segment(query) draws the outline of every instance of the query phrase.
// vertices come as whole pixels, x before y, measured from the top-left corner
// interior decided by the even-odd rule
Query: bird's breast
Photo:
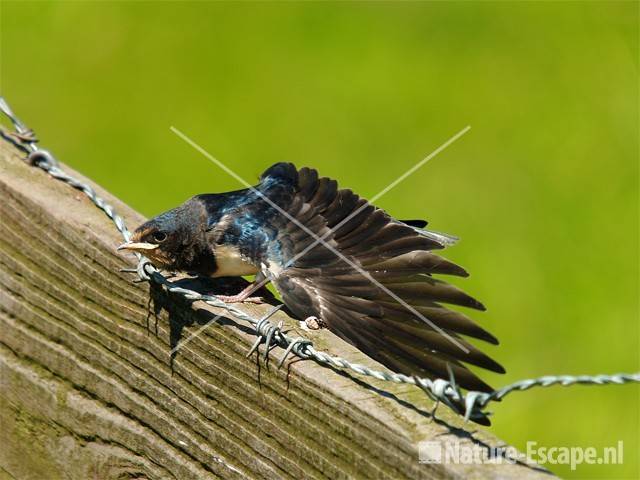
[[[216,245],[214,249],[217,268],[211,277],[241,276],[258,274],[259,268],[254,265],[242,256],[238,247],[231,245]]]

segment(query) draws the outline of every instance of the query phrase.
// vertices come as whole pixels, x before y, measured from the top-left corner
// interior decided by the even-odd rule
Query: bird
[[[469,390],[492,392],[492,388],[468,367],[473,366],[497,373],[506,373],[503,367],[473,344],[466,337],[497,345],[497,338],[460,311],[447,307],[453,305],[481,311],[486,309],[483,304],[457,287],[441,279],[441,275],[468,277],[466,269],[432,252],[455,244],[457,237],[428,229],[425,220],[398,220],[349,189],[339,187],[336,180],[320,176],[317,169],[281,162],[273,165],[264,172],[255,186],[228,192],[195,195],[182,204],[143,223],[118,250],[141,253],[157,268],[212,277],[255,276],[255,280],[238,295],[219,297],[226,302],[261,301],[250,295],[260,286],[270,281],[288,309],[301,320],[310,320],[309,325],[326,328],[394,372],[433,379],[454,377],[457,386]]]

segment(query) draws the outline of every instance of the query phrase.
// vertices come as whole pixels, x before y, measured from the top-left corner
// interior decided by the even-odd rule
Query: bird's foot
[[[221,295],[217,295],[217,298],[221,300],[225,303],[248,303],[261,304],[265,303],[263,297],[251,297],[244,295],[241,293],[236,295],[230,296]]]
[[[10,132],[9,135],[10,135],[22,143],[34,143],[38,142],[38,141],[33,130],[29,129],[21,133],[17,132]]]
[[[309,316],[304,320],[300,322],[300,326],[303,330],[310,331],[320,330],[326,326],[325,322],[321,319],[315,316]]]
[[[225,295],[216,295],[219,299],[226,303],[251,303],[260,304],[265,303],[263,297],[257,296],[249,296],[252,294],[262,286],[263,286],[265,282],[257,282],[255,281],[248,285],[238,294],[229,296]]]

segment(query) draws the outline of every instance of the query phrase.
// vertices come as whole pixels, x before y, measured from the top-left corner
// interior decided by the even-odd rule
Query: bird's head
[[[119,246],[117,251],[137,252],[148,258],[155,267],[173,270],[189,270],[196,257],[202,254],[207,245],[205,234],[207,225],[205,211],[192,201],[187,201],[182,205],[155,217],[141,225],[134,231],[129,241]]]

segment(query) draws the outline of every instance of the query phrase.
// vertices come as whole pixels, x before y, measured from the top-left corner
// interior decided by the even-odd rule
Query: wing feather
[[[465,365],[472,365],[496,372],[504,372],[503,367],[462,336],[470,337],[497,344],[497,339],[462,313],[443,307],[443,303],[484,310],[481,303],[458,288],[431,275],[442,274],[464,277],[468,275],[465,269],[431,252],[451,244],[455,237],[419,229],[427,225],[425,221],[399,221],[347,189],[339,189],[336,181],[319,175],[314,169],[304,168],[298,170],[291,164],[276,164],[263,174],[259,188],[295,218],[295,222],[281,215],[274,215],[273,230],[278,233],[265,255],[272,280],[287,306],[300,318],[312,315],[321,317],[331,331],[393,370],[410,375],[448,378],[447,365],[451,368],[459,385],[468,389],[491,391],[490,387]],[[316,240],[321,236],[331,249]],[[451,342],[452,337],[463,349]],[[417,317],[412,309],[420,313]]]

